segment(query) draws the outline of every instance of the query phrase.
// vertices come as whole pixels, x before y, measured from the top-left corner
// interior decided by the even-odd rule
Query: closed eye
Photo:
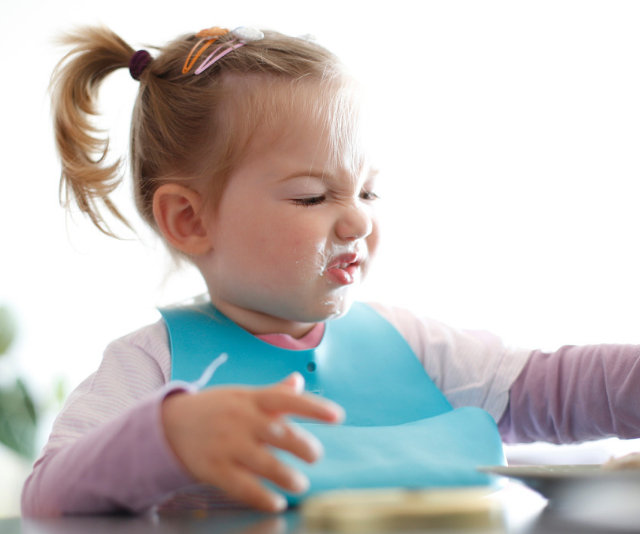
[[[308,207],[318,205],[323,203],[327,200],[325,195],[319,195],[321,196],[309,197],[307,198],[293,199],[293,203],[301,206]]]
[[[360,198],[364,200],[372,201],[381,198],[376,193],[372,191],[368,191],[363,189],[360,194]]]

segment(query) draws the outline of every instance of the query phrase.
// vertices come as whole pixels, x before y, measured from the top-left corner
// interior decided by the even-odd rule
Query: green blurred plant
[[[16,378],[10,385],[0,385],[0,442],[20,455],[27,459],[32,459],[34,455],[37,420],[37,413],[35,405],[24,383],[20,378]],[[6,307],[0,307],[0,358],[6,353],[14,339],[16,330],[12,315]]]

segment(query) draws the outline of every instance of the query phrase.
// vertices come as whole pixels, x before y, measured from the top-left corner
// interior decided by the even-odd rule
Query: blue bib
[[[305,379],[306,389],[340,404],[346,410],[346,421],[341,425],[302,422],[298,423],[319,438],[324,445],[325,455],[320,461],[310,465],[282,451],[277,451],[279,458],[306,474],[312,483],[306,495],[286,495],[291,505],[316,492],[342,488],[399,487],[418,488],[452,486],[486,485],[494,480],[489,475],[475,471],[478,465],[505,464],[501,440],[495,423],[489,414],[478,408],[468,407],[454,410],[429,377],[407,343],[395,328],[368,305],[356,302],[344,317],[326,323],[324,336],[317,348],[299,351],[282,349],[261,341],[207,304],[161,310],[169,331],[172,359],[172,379],[195,382],[213,359],[223,352],[228,354],[228,361],[215,372],[208,385],[213,386],[225,384],[271,385],[297,370]]]

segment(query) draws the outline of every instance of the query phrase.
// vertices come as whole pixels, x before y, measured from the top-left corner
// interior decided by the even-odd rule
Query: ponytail
[[[52,106],[56,144],[61,158],[62,169],[60,185],[60,201],[67,209],[73,202],[103,233],[115,237],[102,215],[103,208],[129,228],[130,224],[113,204],[110,195],[122,180],[120,159],[111,164],[106,163],[109,139],[98,135],[103,132],[91,123],[91,118],[98,115],[96,108],[96,99],[101,82],[111,73],[120,68],[126,68],[135,51],[111,30],[99,28],[84,28],[61,37],[61,43],[74,47],[60,62],[53,73],[51,82]]]

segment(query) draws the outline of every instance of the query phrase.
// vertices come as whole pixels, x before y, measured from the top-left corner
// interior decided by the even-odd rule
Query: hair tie
[[[131,75],[134,80],[139,80],[142,73],[147,66],[151,62],[152,58],[148,51],[144,50],[139,50],[134,53],[129,62],[129,70]]]

